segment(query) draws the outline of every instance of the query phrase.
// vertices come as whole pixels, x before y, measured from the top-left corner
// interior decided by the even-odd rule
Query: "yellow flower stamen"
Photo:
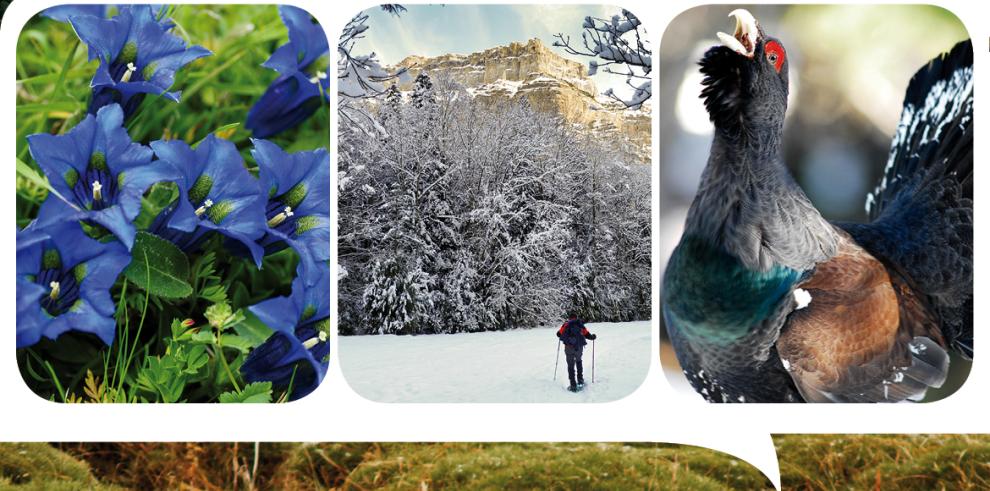
[[[206,199],[200,207],[195,210],[195,214],[198,216],[201,216],[214,204],[212,200],[208,199]]]
[[[317,71],[315,75],[311,78],[309,80],[310,83],[314,84],[318,84],[320,80],[326,79],[328,75],[327,74],[326,72],[321,71]]]
[[[303,347],[308,350],[311,349],[317,345],[321,340],[317,337],[314,337],[307,340],[302,343]]]
[[[289,217],[293,216],[294,214],[290,206],[286,206],[283,211],[276,215],[271,218],[267,223],[270,228],[274,228],[281,224]]]
[[[59,297],[60,293],[60,283],[57,281],[52,281],[49,285],[51,289],[50,296],[51,300],[55,300]]]
[[[93,201],[102,201],[102,184],[98,180],[93,182],[92,186],[93,194]]]
[[[127,65],[127,70],[121,78],[121,82],[129,82],[133,73],[138,69],[131,61]]]

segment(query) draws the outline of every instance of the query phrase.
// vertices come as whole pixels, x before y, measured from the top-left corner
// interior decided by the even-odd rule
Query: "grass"
[[[504,489],[676,489],[693,490],[768,489],[772,488],[760,471],[736,458],[703,448],[657,444],[451,443],[368,443],[260,444],[257,472],[253,473],[255,445],[248,443],[79,443],[59,445],[67,452],[89,463],[102,481],[131,489],[248,489],[250,483],[257,489],[315,490],[332,489]]]
[[[578,489],[684,489],[692,490],[765,489],[770,485],[761,472],[744,462],[714,451],[694,447],[642,444],[548,443],[493,443],[485,444],[457,443],[439,444],[395,443],[391,444],[323,444],[299,447],[292,452],[273,480],[277,486],[287,489],[461,489],[538,489],[555,490]]]
[[[698,447],[645,443],[320,443],[316,444],[264,443],[256,450],[252,443],[121,443],[9,444],[0,444],[0,489],[199,489],[206,490],[251,489],[321,490],[408,489],[579,489],[675,489],[679,490],[772,489],[758,469],[729,455]],[[774,435],[785,490],[990,490],[990,435]]]
[[[783,488],[805,490],[888,489],[907,490],[971,490],[990,489],[990,435],[775,435],[774,439],[780,461]]]

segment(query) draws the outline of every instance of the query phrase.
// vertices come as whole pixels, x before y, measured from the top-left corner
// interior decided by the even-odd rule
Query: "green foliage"
[[[24,178],[32,186],[43,189],[49,192],[56,192],[47,179],[30,166],[19,159],[16,159],[16,168],[18,176]],[[40,196],[40,200],[44,200],[44,196]]]
[[[147,232],[138,232],[132,251],[132,262],[124,271],[124,275],[134,284],[155,296],[167,298],[184,298],[189,296],[193,291],[188,282],[190,266],[186,255],[177,247],[170,242]]]
[[[186,343],[168,339],[168,348],[164,356],[150,356],[145,358],[145,364],[137,374],[137,387],[142,390],[151,393],[151,401],[172,403],[180,401],[186,385],[192,381],[202,380],[202,370],[209,364],[209,358],[206,346],[195,341]]]
[[[139,230],[146,229],[151,226],[155,217],[164,210],[179,197],[179,192],[177,187],[173,182],[155,183],[142,200],[142,208],[140,214],[135,220],[135,225]]]
[[[247,385],[240,393],[232,392],[226,392],[220,395],[219,401],[222,403],[267,403],[272,402],[272,387],[270,382],[257,382]]]

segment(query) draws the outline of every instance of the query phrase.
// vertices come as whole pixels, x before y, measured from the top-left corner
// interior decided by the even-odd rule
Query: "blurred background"
[[[659,49],[659,90],[654,93],[659,121],[660,257],[656,258],[662,275],[668,258],[680,237],[686,215],[708,156],[713,131],[700,96],[702,79],[697,63],[708,48],[717,44],[716,31],[732,33],[736,22],[727,15],[736,8],[745,8],[752,12],[767,35],[781,39],[789,60],[790,98],[784,133],[784,158],[796,179],[826,219],[844,221],[865,221],[865,198],[878,182],[887,159],[890,142],[901,113],[903,96],[912,75],[929,60],[970,36],[952,12],[933,6],[836,5],[754,6],[717,5],[693,8],[677,16],[664,32]],[[661,358],[670,383],[696,396],[685,380],[667,339],[665,329],[661,329]],[[930,392],[929,399],[942,397],[955,391],[968,374],[969,364],[953,362],[954,373],[939,394]]]

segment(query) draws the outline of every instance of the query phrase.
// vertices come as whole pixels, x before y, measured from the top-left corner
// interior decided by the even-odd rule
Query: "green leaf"
[[[222,338],[222,343],[224,348],[235,349],[242,353],[246,353],[257,346],[251,340],[235,335],[224,335]]]
[[[189,276],[189,262],[185,254],[173,244],[161,238],[146,232],[138,232],[132,250],[132,261],[124,272],[126,278],[141,288],[156,296],[168,298],[186,298],[194,291],[187,280]]]
[[[135,218],[134,223],[138,230],[146,229],[150,227],[156,217],[179,197],[178,187],[174,183],[168,182],[161,182],[153,185],[142,199],[140,214]]]
[[[163,357],[147,357],[137,376],[137,384],[138,388],[156,395],[157,400],[168,403],[179,402],[186,385],[186,375],[182,372],[185,361],[182,353],[173,352]]]
[[[273,334],[273,330],[262,322],[252,313],[248,312],[248,314],[243,321],[234,326],[234,331],[236,335],[251,344],[251,348],[256,347],[264,342]],[[225,340],[228,338],[225,335]]]
[[[225,392],[220,395],[219,400],[222,403],[268,403],[272,402],[272,391],[271,382],[255,382],[244,387],[239,394],[235,392]]]
[[[214,345],[217,341],[216,335],[211,331],[205,330],[201,330],[191,334],[189,339],[194,343]]]
[[[214,134],[221,138],[229,135],[225,135],[225,133],[231,133],[242,124],[235,121],[235,123],[231,123],[218,127],[210,134]],[[191,147],[194,148],[196,147],[206,139],[206,136],[193,144]]]
[[[69,203],[63,196],[54,189],[47,179],[32,168],[31,166],[19,159],[16,159],[16,167],[17,173],[30,182],[49,191],[59,198],[68,203]],[[75,207],[70,202],[70,206]]]
[[[195,375],[204,367],[209,363],[209,355],[205,346],[199,345],[189,347],[184,359],[185,363],[183,373],[190,375]]]

